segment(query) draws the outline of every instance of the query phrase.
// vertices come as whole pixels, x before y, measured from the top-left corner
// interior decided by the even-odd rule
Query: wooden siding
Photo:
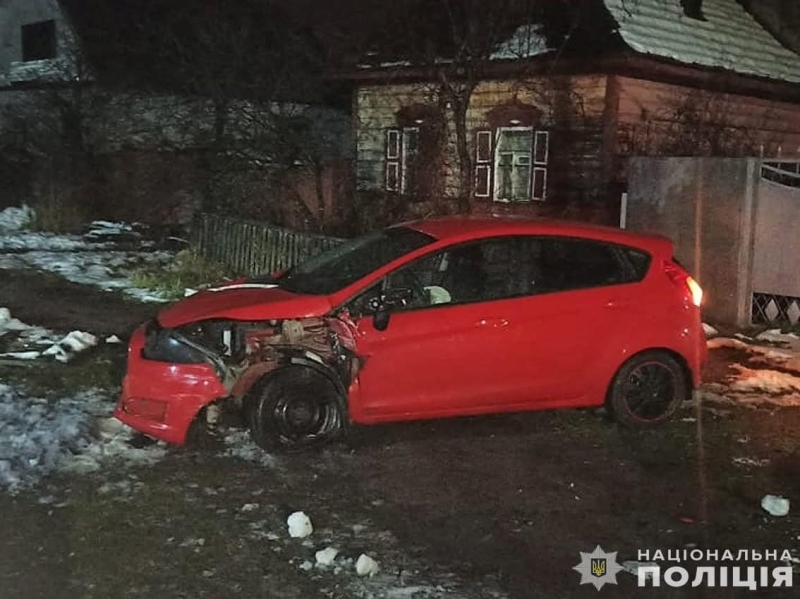
[[[604,170],[604,138],[603,119],[606,102],[606,76],[546,77],[532,78],[524,81],[506,80],[481,82],[473,93],[467,116],[468,141],[473,154],[474,132],[488,127],[487,114],[497,106],[517,102],[534,106],[542,111],[541,127],[551,130],[550,146],[551,152],[548,193],[554,203],[604,194],[608,180],[607,165]],[[381,190],[384,185],[384,139],[386,129],[397,126],[396,113],[400,108],[417,103],[436,105],[435,96],[430,86],[409,84],[362,85],[356,92],[355,103],[356,114],[357,182],[360,190]],[[452,197],[457,194],[459,176],[455,134],[452,114],[447,114],[445,153],[442,162],[445,195]]]
[[[355,92],[356,166],[357,188],[364,190],[380,190],[384,188],[384,146],[386,129],[397,126],[396,114],[402,107],[420,103],[433,103],[433,98],[425,86],[412,84],[394,85],[386,85],[361,87]]]
[[[679,154],[678,150],[684,149],[683,155],[757,155],[762,152],[768,155],[783,155],[793,157],[800,155],[800,105],[745,96],[690,89],[679,86],[645,80],[618,77],[620,138],[617,152],[622,155],[635,154],[644,155]],[[684,144],[680,143],[676,136],[682,136]]]

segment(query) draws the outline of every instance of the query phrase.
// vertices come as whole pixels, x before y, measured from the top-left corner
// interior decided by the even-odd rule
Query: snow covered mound
[[[57,471],[86,472],[98,470],[106,460],[121,459],[130,462],[150,462],[160,459],[165,451],[164,445],[155,445],[137,450],[128,444],[131,434],[129,429],[109,419],[113,404],[112,398],[97,391],[79,393],[73,396],[54,399],[31,397],[8,385],[0,384],[0,487],[13,493],[33,486],[44,477]]]
[[[0,211],[0,231],[18,231],[31,223],[35,216],[34,211],[26,204],[21,207],[10,207]]]
[[[754,338],[739,334],[735,338],[719,337],[709,340],[707,344],[710,350],[721,348],[739,349],[742,353],[741,363],[733,363],[729,365],[730,373],[724,383],[711,383],[706,386],[721,400],[751,405],[776,405],[786,407],[800,407],[800,340],[794,333],[782,333],[778,328],[761,333]]]
[[[12,316],[8,308],[0,307],[0,337],[10,333],[16,333],[16,337],[10,334],[12,341],[4,346],[9,346],[10,351],[0,352],[0,357],[12,358],[24,360],[31,360],[43,357],[51,357],[58,361],[66,363],[78,354],[96,345],[98,341],[95,335],[82,331],[73,331],[61,338],[55,333],[46,329],[29,325]]]

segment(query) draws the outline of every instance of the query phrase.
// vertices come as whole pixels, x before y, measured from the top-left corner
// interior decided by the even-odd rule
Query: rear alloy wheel
[[[688,386],[685,372],[676,359],[662,351],[650,351],[635,356],[622,366],[613,380],[609,390],[608,403],[617,421],[626,426],[644,426],[657,424],[670,418],[687,397]]]
[[[328,442],[341,434],[344,423],[344,400],[336,386],[327,376],[309,366],[291,365],[279,369],[265,377],[253,390],[249,414],[251,437],[261,448],[268,450],[290,449],[297,450]]]

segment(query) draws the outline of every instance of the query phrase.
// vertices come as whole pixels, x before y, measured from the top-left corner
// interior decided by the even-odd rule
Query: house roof
[[[747,0],[584,0],[537,0],[532,16],[539,19],[513,28],[488,58],[492,64],[486,71],[497,76],[509,76],[514,69],[535,73],[540,63],[544,72],[597,69],[601,70],[656,60],[666,68],[696,67],[697,71],[751,77],[754,85],[763,83],[764,79],[789,88],[800,82],[800,55],[783,45],[745,6],[751,6]],[[393,78],[414,77],[415,61],[400,48],[390,48],[384,34],[382,50],[363,58],[357,77],[376,78],[390,69]],[[690,17],[692,5],[699,8],[698,18]],[[448,65],[447,54],[442,54],[439,64]],[[417,77],[430,75],[417,69]],[[648,77],[646,67],[642,76]]]
[[[724,69],[742,74],[795,83],[800,83],[800,56],[782,45],[749,13],[735,0],[703,0],[701,5],[703,20],[686,16],[681,0],[605,0],[606,7],[618,25],[618,33],[626,44],[636,52],[698,66]]]

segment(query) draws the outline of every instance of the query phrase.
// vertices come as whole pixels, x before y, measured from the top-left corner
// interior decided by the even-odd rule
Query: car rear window
[[[649,269],[652,260],[651,255],[643,251],[631,248],[620,248],[621,253],[630,266],[632,277],[629,282],[637,282],[643,280]]]

